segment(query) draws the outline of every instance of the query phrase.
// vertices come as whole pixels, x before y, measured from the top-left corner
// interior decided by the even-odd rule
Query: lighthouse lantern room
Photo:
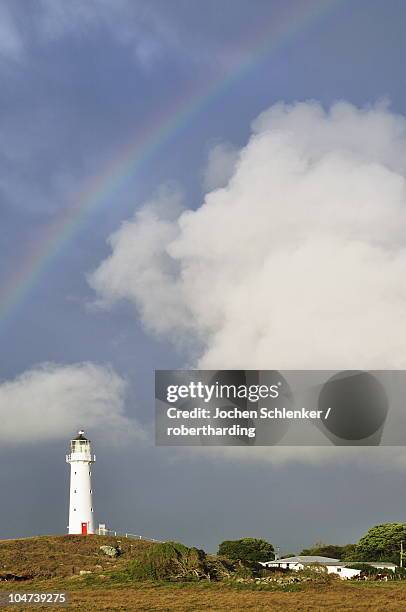
[[[91,479],[91,465],[96,459],[92,452],[90,441],[84,435],[84,431],[80,430],[75,438],[70,441],[70,452],[66,457],[66,461],[71,465],[69,520],[68,533],[85,535],[94,533],[94,527]]]

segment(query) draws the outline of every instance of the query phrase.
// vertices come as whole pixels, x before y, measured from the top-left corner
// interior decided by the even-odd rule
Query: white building
[[[94,512],[92,500],[91,473],[91,464],[95,461],[95,457],[92,453],[91,444],[89,440],[84,436],[84,431],[80,430],[76,438],[70,440],[70,454],[66,455],[66,461],[71,465],[70,488],[69,522],[68,531],[69,534],[80,534],[85,535],[94,533]]]
[[[261,565],[268,568],[271,568],[297,571],[314,567],[318,565],[324,566],[328,574],[336,574],[343,579],[349,579],[360,575],[361,570],[347,567],[357,562],[343,562],[337,559],[320,556],[307,556],[297,556],[281,559],[277,559],[267,562],[261,562]],[[378,569],[389,569],[394,572],[397,566],[393,563],[377,562],[369,562],[368,565]]]

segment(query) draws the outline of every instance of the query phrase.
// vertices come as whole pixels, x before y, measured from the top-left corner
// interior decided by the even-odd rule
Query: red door
[[[81,534],[83,535],[87,535],[87,524],[86,522],[82,522],[81,525]]]

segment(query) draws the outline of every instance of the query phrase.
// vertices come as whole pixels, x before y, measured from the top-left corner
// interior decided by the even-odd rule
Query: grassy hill
[[[81,536],[45,536],[12,540],[0,540],[0,590],[27,592],[66,591],[70,599],[70,607],[87,612],[100,612],[104,610],[146,610],[192,612],[204,610],[251,610],[256,612],[270,610],[280,611],[288,609],[304,612],[335,610],[364,612],[400,612],[406,609],[406,583],[348,583],[338,580],[314,580],[300,584],[260,584],[254,581],[248,584],[226,579],[169,582],[164,580],[152,580],[144,578],[153,570],[169,567],[177,572],[185,562],[188,570],[200,569],[215,564],[227,567],[226,561],[210,556],[201,557],[201,552],[175,544],[162,545],[151,542],[95,535]],[[119,543],[123,552],[118,558],[108,558],[99,548],[104,545],[116,547]],[[25,612],[27,607],[12,606],[16,612]],[[41,608],[50,612],[65,608],[53,607]],[[173,548],[178,555],[173,566]]]
[[[155,544],[144,540],[105,536],[89,535],[85,537],[78,535],[63,535],[61,536],[43,536],[10,540],[0,540],[0,580],[11,574],[21,578],[28,577],[32,579],[59,577],[67,577],[80,574],[80,571],[91,571],[95,573],[117,569],[123,569],[131,559],[135,558],[142,552]],[[103,545],[116,546],[118,543],[121,547],[122,553],[118,558],[108,558],[99,548]]]

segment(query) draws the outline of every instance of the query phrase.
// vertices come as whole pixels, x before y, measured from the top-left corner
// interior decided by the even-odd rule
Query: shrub
[[[367,575],[376,575],[380,573],[383,573],[383,570],[378,569],[366,563],[353,563],[346,566],[351,569],[356,569]]]
[[[219,555],[223,555],[230,559],[237,561],[239,560],[251,566],[255,566],[258,562],[273,559],[274,548],[272,544],[262,539],[250,538],[243,538],[235,541],[230,540],[224,541],[219,545]]]
[[[137,580],[157,580],[184,581],[205,579],[212,580],[220,580],[230,577],[236,570],[236,563],[225,558],[208,555],[202,550],[195,548],[190,548],[180,543],[174,542],[165,542],[154,545],[142,551],[137,558],[130,563],[127,570],[130,577]]]
[[[204,561],[206,555],[204,551],[193,548],[189,548],[177,542],[166,542],[153,545],[141,553],[129,566],[129,572],[134,579],[141,580],[189,579],[196,578],[207,577],[206,568]]]

